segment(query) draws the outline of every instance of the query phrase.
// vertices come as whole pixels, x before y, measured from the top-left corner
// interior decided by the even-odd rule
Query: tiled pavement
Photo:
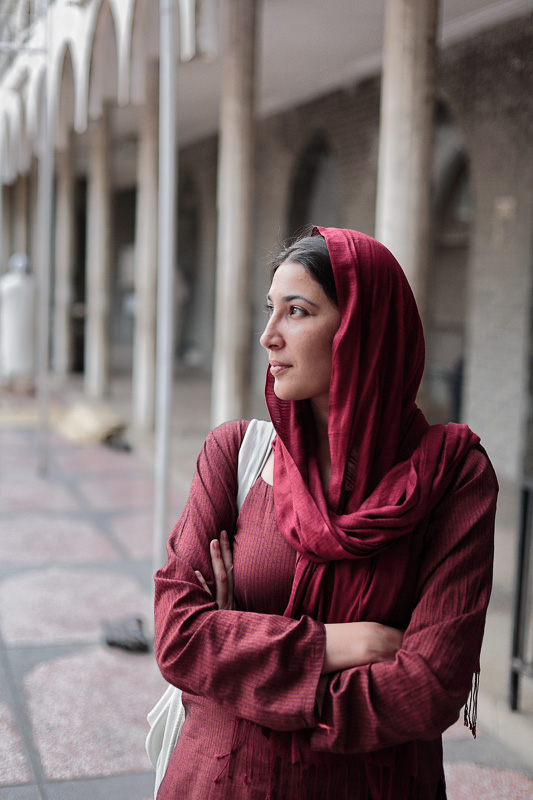
[[[163,684],[151,654],[130,654],[104,645],[102,623],[138,613],[150,626],[152,598],[151,523],[151,470],[148,462],[135,453],[121,453],[102,446],[73,446],[52,433],[50,440],[50,467],[47,479],[36,476],[36,431],[29,425],[3,425],[0,408],[0,800],[150,800],[154,778],[144,751],[147,712],[161,693]],[[482,731],[474,741],[459,722],[446,735],[446,768],[450,800],[533,800],[533,769],[524,766],[513,752]],[[185,501],[182,491],[172,496],[174,518]]]
[[[131,654],[103,644],[103,621],[115,621],[131,614],[142,616],[151,635],[152,599],[151,524],[152,481],[150,467],[138,457],[101,447],[75,447],[51,434],[49,478],[36,476],[35,430],[0,427],[0,800],[147,800],[152,795],[153,775],[144,750],[147,711],[161,694],[163,684],[152,654]],[[174,496],[174,517],[184,499]]]

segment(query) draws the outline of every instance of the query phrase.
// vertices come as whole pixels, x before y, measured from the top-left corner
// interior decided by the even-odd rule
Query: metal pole
[[[158,569],[165,561],[165,544],[167,539],[172,391],[173,365],[173,321],[174,277],[176,245],[176,190],[177,168],[176,141],[176,62],[175,23],[176,7],[175,0],[160,0],[160,59],[159,154],[158,237],[157,329],[156,366],[154,494],[154,520],[153,557],[154,569]]]
[[[41,249],[41,260],[38,278],[38,313],[37,328],[38,332],[37,347],[37,389],[39,416],[37,463],[39,474],[45,476],[48,471],[49,390],[50,283],[51,279],[51,239],[53,188],[53,156],[51,134],[50,105],[51,96],[49,58],[51,16],[48,2],[45,20],[45,57],[46,61],[44,82],[43,129],[42,150],[40,154],[39,167],[38,205],[39,209],[39,234]]]

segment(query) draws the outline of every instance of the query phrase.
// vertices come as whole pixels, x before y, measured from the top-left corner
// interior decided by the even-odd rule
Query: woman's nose
[[[266,350],[271,349],[279,344],[279,334],[277,331],[273,315],[268,321],[264,331],[260,338],[260,343]]]

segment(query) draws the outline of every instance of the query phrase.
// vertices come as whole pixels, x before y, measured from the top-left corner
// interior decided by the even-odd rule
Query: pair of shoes
[[[132,652],[148,652],[150,648],[148,641],[144,633],[142,619],[134,616],[130,616],[113,623],[105,622],[105,640],[108,645],[116,647]]]

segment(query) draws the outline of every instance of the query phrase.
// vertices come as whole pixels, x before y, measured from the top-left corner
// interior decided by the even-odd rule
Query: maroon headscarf
[[[414,297],[403,271],[391,253],[375,239],[355,231],[331,228],[315,228],[313,233],[325,237],[331,259],[342,321],[333,341],[328,427],[332,469],[328,493],[324,495],[315,452],[315,429],[309,401],[282,401],[275,396],[273,377],[267,372],[266,402],[278,436],[275,447],[274,492],[277,520],[284,537],[299,552],[291,597],[285,615],[297,618],[306,613],[323,621],[385,620],[404,575],[401,563],[391,576],[386,597],[383,592],[383,580],[372,578],[366,570],[349,570],[349,560],[367,558],[381,553],[397,538],[408,536],[439,502],[470,447],[480,440],[465,425],[429,426],[415,401],[424,366],[425,349],[421,323]]]

